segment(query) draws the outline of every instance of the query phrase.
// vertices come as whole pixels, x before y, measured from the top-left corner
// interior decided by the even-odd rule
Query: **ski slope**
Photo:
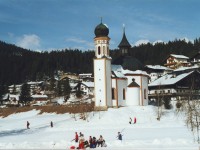
[[[165,110],[164,114],[161,119],[161,121],[156,121],[156,107],[150,106],[130,106],[132,107],[111,108],[107,111],[90,113],[87,121],[79,119],[79,115],[77,115],[77,121],[75,121],[70,114],[47,114],[38,115],[39,111],[34,110],[27,112],[15,114],[9,116],[5,118],[0,118],[0,149],[69,149],[69,147],[73,145],[78,146],[71,140],[75,137],[75,132],[82,132],[87,141],[90,135],[98,138],[101,134],[106,141],[107,147],[97,149],[117,149],[152,150],[158,150],[162,149],[167,150],[173,149],[174,150],[199,150],[199,145],[194,141],[193,136],[189,129],[185,125],[183,117],[177,117],[174,112],[174,110]],[[137,117],[137,124],[129,124],[129,117]],[[116,137],[118,131],[122,131],[123,141],[118,141]],[[26,130],[26,121],[30,121],[30,129]],[[53,121],[54,127],[50,128],[50,121]]]

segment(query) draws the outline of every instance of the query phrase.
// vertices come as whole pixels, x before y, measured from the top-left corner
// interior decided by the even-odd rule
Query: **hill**
[[[5,43],[0,41],[0,69],[1,67],[0,76],[0,85],[7,85],[16,84],[31,80],[31,81],[42,80],[46,78],[52,77],[59,69],[65,72],[80,73],[84,73],[93,72],[93,65],[94,51],[82,51],[77,49],[73,50],[69,49],[59,50],[55,50],[48,52],[41,52],[41,53],[21,48],[14,45]],[[190,57],[197,53],[200,49],[200,38],[193,41],[195,42],[193,43],[182,40],[169,41],[168,43],[159,43],[153,44],[149,43],[138,46],[132,47],[130,50],[130,56],[134,59],[127,59],[125,63],[130,66],[133,63],[138,63],[133,68],[138,70],[137,66],[141,68],[141,64],[145,65],[152,64],[150,65],[158,64],[163,65],[166,58],[169,54],[181,54]],[[113,62],[120,57],[119,49],[109,51]]]
[[[1,125],[0,128],[0,149],[64,149],[68,149],[72,145],[78,145],[71,140],[75,137],[75,132],[82,132],[86,140],[91,136],[95,136],[97,139],[101,134],[106,141],[107,147],[98,149],[133,149],[140,150],[151,149],[158,150],[163,149],[190,150],[194,150],[198,149],[198,145],[193,140],[192,134],[184,124],[183,118],[175,116],[174,110],[165,110],[160,122],[156,120],[156,107],[150,106],[134,106],[132,107],[123,107],[118,109],[112,108],[108,109],[108,111],[104,111],[91,113],[89,115],[88,121],[86,121],[79,119],[79,115],[76,115],[77,121],[68,113],[64,114],[46,113],[38,116],[39,110],[33,110],[21,113],[14,114],[4,118],[0,118]],[[117,131],[121,131],[123,135],[123,141],[121,142],[116,139]],[[137,117],[137,124],[128,124],[129,117]],[[30,121],[30,129],[26,130],[26,121]],[[53,121],[54,127],[50,128],[50,121]]]

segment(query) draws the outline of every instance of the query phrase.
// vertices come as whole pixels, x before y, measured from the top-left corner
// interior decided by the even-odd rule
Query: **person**
[[[122,142],[122,135],[119,131],[118,133],[118,137],[117,135],[118,140],[121,140]]]
[[[136,117],[134,117],[134,124],[136,124]]]
[[[75,142],[77,143],[79,139],[77,132],[75,132]]]
[[[30,124],[27,120],[27,129],[30,129],[30,126],[29,128]]]
[[[50,125],[52,129],[53,126],[53,122],[51,120]]]
[[[100,144],[101,146],[101,148],[104,140],[101,134],[99,138],[97,141],[97,144],[98,148]]]
[[[96,137],[93,137],[92,140],[92,144],[91,148],[96,148],[97,141],[96,143]]]
[[[78,149],[84,149],[84,141],[85,140],[81,139],[80,138],[79,143]]]
[[[80,137],[84,136],[83,135],[80,131],[79,136]]]
[[[129,125],[130,124],[132,123],[132,118],[130,117]]]
[[[89,136],[89,144],[91,149],[92,147],[92,143],[93,139],[92,141],[92,136]]]

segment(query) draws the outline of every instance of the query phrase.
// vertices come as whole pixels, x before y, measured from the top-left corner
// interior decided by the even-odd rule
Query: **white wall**
[[[140,104],[139,105],[140,97],[140,88],[138,87],[128,87],[127,89],[127,93],[126,106],[130,106],[134,105],[135,106],[139,106]]]
[[[125,80],[119,79],[118,81],[117,79],[118,93],[118,106],[126,106],[126,102],[127,96],[126,91],[127,93],[127,80]],[[125,89],[125,99],[123,99],[123,89]]]
[[[95,94],[95,106],[112,106],[111,93],[111,61],[107,59],[103,58],[105,59],[94,59],[94,74],[95,90],[94,88]]]

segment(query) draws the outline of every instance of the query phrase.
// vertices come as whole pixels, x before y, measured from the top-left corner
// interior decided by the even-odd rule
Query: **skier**
[[[77,143],[79,139],[77,132],[75,132],[75,142]]]
[[[132,123],[132,118],[130,117],[129,125],[130,124]]]
[[[134,124],[136,124],[136,117],[134,117]]]
[[[117,135],[118,140],[121,140],[122,142],[122,135],[119,131],[118,133],[118,137]]]
[[[51,120],[50,125],[52,129],[53,126],[53,122]]]
[[[27,120],[27,129],[31,129],[29,127],[30,124]]]

